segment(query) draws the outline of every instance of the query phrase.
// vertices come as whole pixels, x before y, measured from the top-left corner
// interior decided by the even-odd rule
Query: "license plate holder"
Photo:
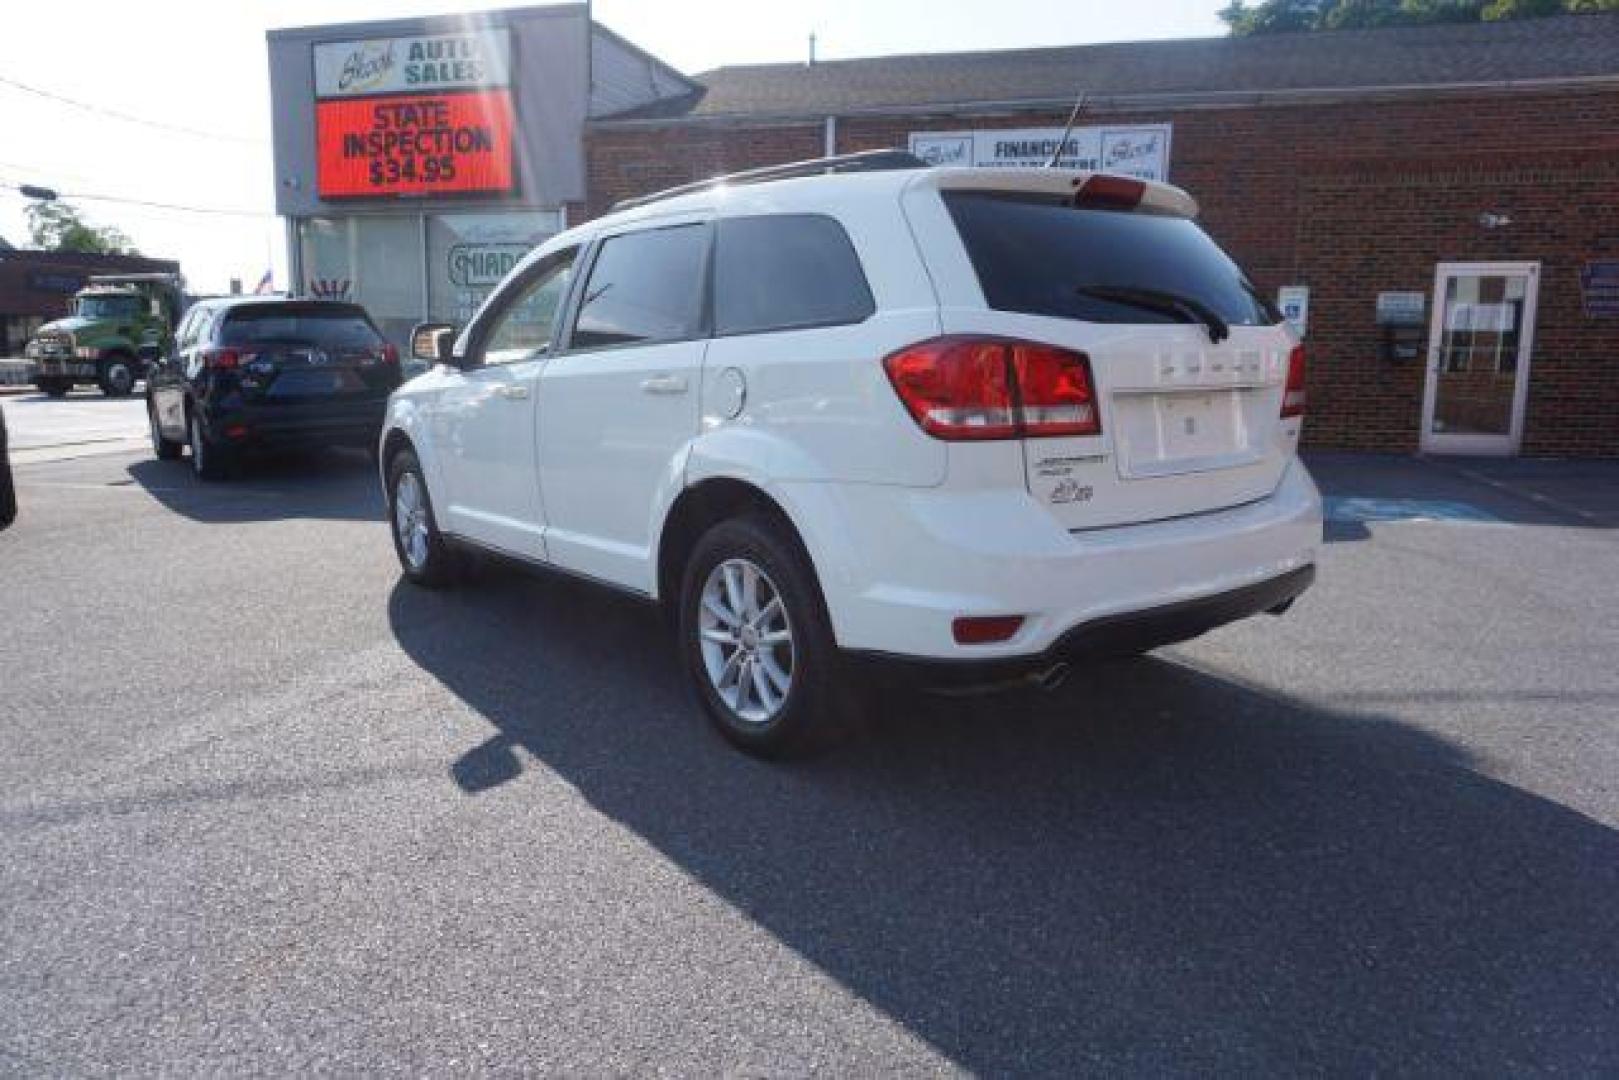
[[[1261,458],[1263,449],[1255,446],[1245,410],[1249,390],[1211,388],[1169,392],[1120,393],[1114,397],[1114,413],[1121,474],[1126,478],[1142,478],[1237,466]]]

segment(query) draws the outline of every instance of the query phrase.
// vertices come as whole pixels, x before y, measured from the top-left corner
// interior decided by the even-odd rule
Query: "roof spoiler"
[[[722,175],[615,202],[609,209],[614,212],[638,207],[722,186],[735,186],[827,174],[886,171],[929,168],[928,163],[905,150],[881,149],[812,159],[770,166]]]

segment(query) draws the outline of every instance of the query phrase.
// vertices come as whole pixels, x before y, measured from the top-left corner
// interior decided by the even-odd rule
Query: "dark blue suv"
[[[151,349],[147,401],[153,451],[160,459],[177,459],[188,446],[194,471],[204,479],[221,479],[244,454],[282,449],[341,445],[375,448],[389,395],[402,382],[397,349],[386,341],[361,306],[337,301],[244,297],[198,301],[183,318],[168,356]]]

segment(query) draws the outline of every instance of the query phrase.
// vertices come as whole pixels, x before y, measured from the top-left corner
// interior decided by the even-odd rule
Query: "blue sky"
[[[79,204],[94,221],[121,226],[149,254],[178,257],[195,290],[221,291],[233,275],[252,287],[269,261],[284,282],[283,230],[273,211],[264,32],[275,27],[487,9],[496,5],[438,0],[175,0],[138,3],[92,0],[71,5],[74,27],[65,26],[60,4],[8,2],[0,15],[1,77],[138,117],[196,130],[195,134],[122,121],[40,98],[0,83],[0,112],[10,136],[0,148],[0,182],[40,182],[68,191],[242,211],[240,215],[187,213],[94,201]],[[1225,0],[1136,0],[1124,4],[1085,0],[765,0],[598,0],[593,6],[597,20],[690,74],[721,65],[803,59],[812,30],[822,59],[910,52],[950,51],[1214,35],[1223,30],[1215,14]],[[18,244],[26,240],[21,197],[0,188],[0,235]]]

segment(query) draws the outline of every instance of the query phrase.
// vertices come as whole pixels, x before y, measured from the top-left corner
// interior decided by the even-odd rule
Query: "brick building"
[[[1619,456],[1619,12],[1512,22],[733,67],[697,75],[692,91],[585,121],[586,205],[569,215],[597,214],[620,198],[756,165],[896,145],[945,161],[1026,165],[1055,142],[1081,89],[1084,107],[1068,152],[1076,162],[1166,178],[1197,196],[1205,225],[1270,293],[1288,286],[1307,289],[1307,340],[1311,352],[1309,441],[1316,446],[1569,456]]]

